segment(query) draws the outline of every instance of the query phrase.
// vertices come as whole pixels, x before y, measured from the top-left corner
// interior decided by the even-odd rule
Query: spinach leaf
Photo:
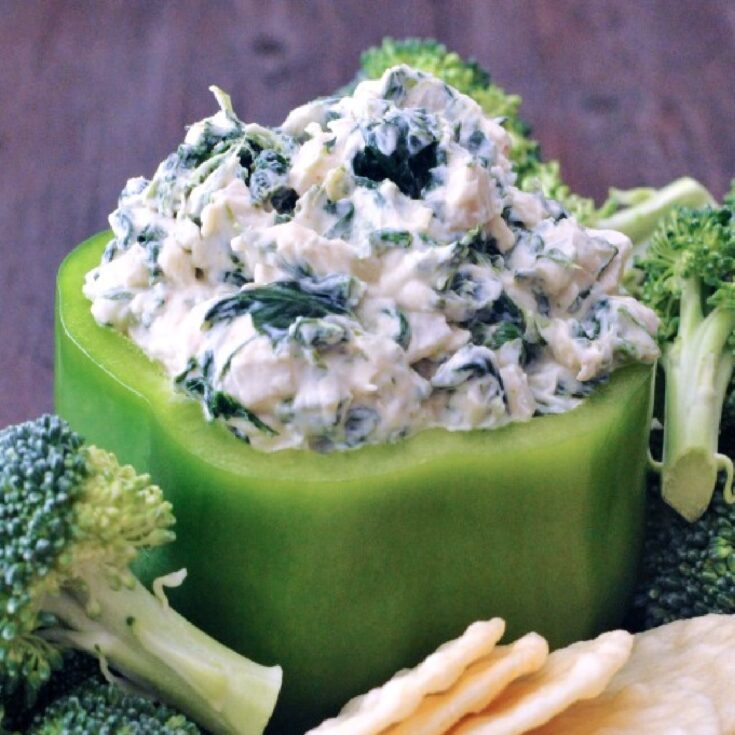
[[[327,201],[323,209],[328,213],[337,217],[336,222],[323,234],[327,238],[340,238],[346,240],[351,236],[355,209],[353,203],[347,200],[341,200],[337,202]]]
[[[308,278],[276,282],[269,285],[246,288],[234,295],[221,299],[208,310],[204,318],[204,329],[219,323],[229,321],[249,313],[257,331],[270,337],[274,341],[282,338],[292,323],[300,317],[316,319],[332,314],[350,314],[353,304],[353,279],[347,276],[335,275],[320,279]]]
[[[459,325],[470,331],[472,344],[484,345],[496,350],[506,342],[515,339],[523,339],[526,332],[525,318],[522,311],[504,291],[492,304],[476,311],[472,317]]]
[[[373,122],[360,127],[365,147],[354,156],[352,166],[354,175],[378,182],[388,179],[394,182],[403,193],[417,200],[431,181],[431,172],[438,164],[438,150],[439,130],[435,118],[423,109],[390,111],[381,122]]]
[[[281,153],[272,149],[267,149],[260,152],[255,159],[249,177],[249,186],[254,204],[262,204],[271,201],[271,197],[287,188],[286,184],[290,161]],[[295,198],[293,204],[295,205]]]
[[[298,317],[289,330],[289,336],[298,344],[308,349],[320,350],[329,348],[346,341],[350,338],[348,330],[341,324],[325,319],[318,319]]]
[[[208,419],[213,420],[217,418],[227,419],[238,418],[244,419],[260,431],[270,436],[276,436],[278,432],[239,402],[232,395],[214,387],[214,356],[212,350],[207,350],[203,356],[201,364],[194,357],[190,358],[184,371],[175,377],[175,383],[189,395],[199,400],[203,403]]]
[[[447,360],[438,367],[431,381],[433,387],[441,389],[452,389],[471,379],[491,375],[500,384],[499,376],[493,361],[493,355],[486,346],[466,345],[460,349]]]
[[[466,260],[474,264],[490,264],[499,269],[504,269],[504,258],[498,247],[497,239],[485,233],[479,226],[469,231],[455,244],[458,251],[458,258],[462,261]]]
[[[369,236],[369,243],[374,252],[379,253],[384,252],[389,249],[398,248],[406,249],[410,247],[413,241],[413,236],[409,231],[390,228],[385,228],[372,231]]]

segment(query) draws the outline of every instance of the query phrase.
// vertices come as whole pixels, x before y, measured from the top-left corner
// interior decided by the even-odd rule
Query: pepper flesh
[[[186,566],[188,583],[170,594],[174,607],[226,644],[266,664],[279,663],[284,667],[284,690],[275,714],[273,732],[297,733],[335,712],[343,702],[423,658],[441,642],[457,636],[472,620],[506,617],[511,638],[536,629],[557,647],[619,625],[632,593],[643,533],[644,483],[651,404],[651,367],[638,365],[622,369],[581,406],[563,415],[542,417],[490,431],[453,432],[429,430],[402,442],[325,455],[294,450],[265,455],[252,449],[219,424],[205,422],[199,404],[175,391],[171,379],[127,338],[95,323],[81,289],[85,273],[98,263],[109,233],[102,233],[79,246],[60,267],[57,292],[56,408],[87,440],[111,450],[162,485],[177,514],[177,542],[151,554],[139,572],[147,579]]]

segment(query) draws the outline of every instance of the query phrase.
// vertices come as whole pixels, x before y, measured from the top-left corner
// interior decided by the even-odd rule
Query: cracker
[[[702,718],[701,732],[735,733],[735,698],[732,693],[732,683],[735,679],[735,616],[711,614],[701,617],[672,623],[638,635],[629,661],[613,679],[608,688],[596,702],[579,703],[553,721],[554,728],[538,731],[547,735],[557,732],[584,733],[675,733],[690,716],[689,706],[705,711],[704,700],[708,700],[717,717],[719,730],[711,730],[711,719]],[[659,729],[648,725],[641,729],[640,723],[649,721],[648,716],[636,709],[636,705],[647,708]],[[585,729],[584,722],[585,717],[593,717],[598,729]],[[693,725],[687,732],[698,735],[700,731]]]
[[[348,702],[337,717],[325,721],[317,727],[309,731],[308,735],[375,735],[390,726],[405,719],[415,711],[426,696],[449,689],[472,663],[488,655],[494,648],[504,633],[505,625],[503,620],[497,618],[489,621],[477,622],[470,625],[462,636],[442,645],[415,668],[399,672],[385,684]]]
[[[480,714],[465,719],[449,732],[453,735],[520,735],[547,722],[578,700],[597,698],[629,658],[633,644],[633,636],[623,630],[602,634],[595,640],[577,643],[552,653],[543,667],[536,673],[519,679],[511,684]]]
[[[498,647],[487,656],[472,664],[449,690],[427,696],[415,712],[406,719],[383,731],[380,735],[441,735],[467,715],[481,711],[513,681],[524,675],[539,670],[548,657],[548,643],[536,633],[530,633],[512,644]]]
[[[723,729],[714,703],[710,697],[692,691],[691,680],[685,677],[680,680],[669,680],[665,684],[657,681],[634,685],[613,693],[606,692],[596,699],[575,704],[542,727],[531,731],[526,735],[642,735],[721,735],[730,731]]]
[[[616,690],[641,682],[656,680],[664,684],[667,680],[678,679],[684,675],[691,680],[691,690],[712,698],[722,723],[723,733],[735,733],[735,698],[733,694],[732,685],[735,680],[735,615],[712,614],[688,620],[678,621],[637,635],[630,662],[613,681]]]

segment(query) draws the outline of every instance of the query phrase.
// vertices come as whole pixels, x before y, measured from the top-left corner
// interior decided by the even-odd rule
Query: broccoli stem
[[[282,672],[279,667],[263,667],[235,653],[202,632],[152,594],[137,579],[114,590],[107,581],[92,574],[85,578],[85,588],[63,590],[45,597],[43,608],[57,618],[60,625],[44,630],[44,636],[60,644],[69,646],[103,658],[141,690],[179,709],[215,735],[261,735],[273,711],[280,688]]]
[[[651,194],[632,206],[623,209],[594,223],[595,227],[620,231],[627,235],[634,244],[641,244],[648,240],[662,217],[676,206],[685,206],[697,208],[715,203],[710,193],[697,181],[689,177],[682,177],[658,190],[652,190]]]
[[[666,379],[665,394],[664,438],[662,472],[662,493],[665,501],[689,521],[696,521],[709,506],[716,485],[718,472],[725,471],[725,498],[732,498],[733,465],[729,458],[717,452],[720,421],[729,382],[733,372],[733,356],[726,344],[735,327],[735,311],[717,307],[703,318],[700,289],[697,279],[691,278],[686,281],[682,294],[680,324],[676,340],[665,349],[661,360]]]

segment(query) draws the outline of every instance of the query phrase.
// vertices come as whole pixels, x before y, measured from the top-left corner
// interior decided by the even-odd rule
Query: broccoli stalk
[[[608,200],[589,223],[599,228],[616,230],[624,233],[636,244],[645,245],[661,220],[677,206],[696,208],[714,205],[714,201],[710,193],[697,181],[689,177],[682,177],[657,190],[652,188],[640,188],[624,191],[611,188]],[[644,249],[638,249],[637,254],[642,255]]]
[[[138,689],[175,706],[215,734],[260,735],[274,708],[281,681],[281,668],[265,668],[231,651],[193,626],[169,607],[161,589],[164,579],[155,583],[153,595],[132,574],[129,567],[141,549],[173,541],[173,515],[159,488],[129,467],[120,466],[113,455],[87,445],[60,418],[47,416],[0,431],[0,596],[0,690],[8,697],[23,689],[26,700],[32,700],[60,664],[61,652],[69,648],[88,652],[114,668]]]
[[[718,452],[720,422],[733,368],[733,346],[735,342],[735,223],[732,209],[707,207],[702,209],[679,208],[653,235],[647,253],[636,262],[643,275],[640,295],[661,317],[662,366],[665,377],[663,458],[657,468],[661,471],[662,497],[687,520],[694,521],[704,513],[711,500],[719,472],[725,472],[724,495],[732,503],[733,463],[727,456]]]

